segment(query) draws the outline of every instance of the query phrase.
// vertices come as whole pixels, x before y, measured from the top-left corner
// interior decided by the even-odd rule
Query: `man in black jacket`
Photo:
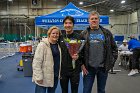
[[[84,84],[83,93],[91,93],[93,84],[95,79],[95,76],[97,76],[97,89],[98,93],[105,93],[105,91],[106,81],[108,76],[108,72],[114,65],[118,55],[118,52],[116,44],[113,38],[113,36],[110,31],[106,29],[99,25],[99,19],[100,21],[99,14],[99,13],[95,11],[94,11],[89,14],[89,19],[88,19],[90,24],[88,28],[84,31],[81,34],[82,37],[86,42],[84,47],[83,50],[84,65],[82,65],[83,75],[84,73],[83,84]]]
[[[61,73],[60,86],[61,84],[62,93],[68,93],[68,85],[70,80],[71,86],[71,93],[78,93],[78,89],[80,77],[81,64],[78,58],[78,55],[76,54],[72,56],[70,56],[70,54],[68,50],[68,47],[65,45],[67,45],[67,41],[65,40],[80,40],[80,35],[77,33],[73,31],[74,23],[74,18],[70,16],[66,16],[64,20],[63,21],[64,28],[65,30],[60,38],[60,40],[59,41],[62,53],[62,58]],[[75,68],[73,68],[72,63],[73,58],[75,60],[76,60],[75,64]]]

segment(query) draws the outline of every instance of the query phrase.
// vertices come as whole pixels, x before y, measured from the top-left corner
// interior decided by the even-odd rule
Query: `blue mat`
[[[34,93],[35,85],[36,84],[32,83],[32,77],[24,77],[23,72],[21,71],[17,71],[17,66],[19,62],[19,61],[21,58],[22,54],[17,54],[11,57],[8,57],[0,60],[0,74],[2,74],[2,78],[0,80],[0,93]],[[82,93],[82,86],[83,88],[82,84],[83,86],[82,81],[82,77],[80,80],[79,91],[79,93]],[[58,86],[56,90],[56,93],[61,93],[61,88],[59,83]],[[71,93],[71,92],[70,88],[71,89],[69,85],[69,93]]]

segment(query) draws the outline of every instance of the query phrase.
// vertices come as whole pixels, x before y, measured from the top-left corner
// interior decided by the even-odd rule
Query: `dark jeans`
[[[108,75],[108,72],[104,70],[106,69],[102,67],[97,68],[89,67],[88,70],[89,73],[88,74],[84,76],[83,83],[84,88],[83,89],[83,93],[91,93],[93,84],[95,79],[95,76],[97,76],[97,89],[98,93],[105,93],[105,88]]]
[[[80,77],[80,74],[79,76],[80,73],[70,73],[66,75],[63,75],[61,79],[60,78],[60,83],[62,91],[62,93],[68,93],[68,87],[69,81],[70,79],[71,87],[71,93],[78,93],[78,89]]]
[[[132,63],[132,69],[139,69],[139,63],[140,53],[140,49],[135,49],[133,50],[132,61],[131,59]]]
[[[55,93],[55,91],[57,87],[58,81],[58,77],[55,77],[54,80],[54,87],[46,87],[40,86],[36,84],[35,91],[35,93],[46,93],[46,89],[47,89],[47,93]]]

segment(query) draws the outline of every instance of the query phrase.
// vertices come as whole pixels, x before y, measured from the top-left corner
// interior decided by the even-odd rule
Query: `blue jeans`
[[[108,75],[108,72],[104,70],[106,69],[102,67],[97,68],[89,67],[88,70],[89,73],[88,74],[84,76],[83,83],[84,88],[83,89],[83,93],[91,93],[93,84],[95,79],[95,75],[97,78],[97,89],[98,93],[105,93],[105,88]]]
[[[47,93],[55,93],[55,91],[57,87],[58,81],[58,77],[55,77],[54,80],[54,87],[46,87],[40,86],[36,84],[35,91],[35,93],[46,93],[46,89],[47,89]]]

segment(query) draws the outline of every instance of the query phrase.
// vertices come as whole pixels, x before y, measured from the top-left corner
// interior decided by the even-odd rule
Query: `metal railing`
[[[10,56],[12,56],[17,52],[19,51],[19,47],[18,43],[12,42],[9,42],[5,43],[0,43],[0,59]]]

